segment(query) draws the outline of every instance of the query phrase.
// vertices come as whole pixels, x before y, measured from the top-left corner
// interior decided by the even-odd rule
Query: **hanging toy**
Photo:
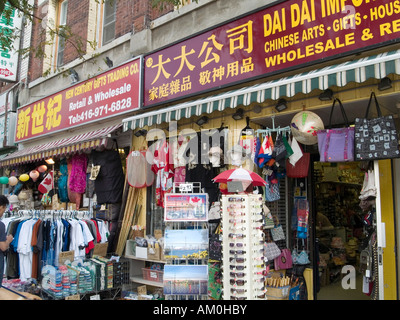
[[[32,170],[29,174],[30,178],[35,182],[39,177],[40,173],[36,170]]]
[[[47,170],[47,166],[46,165],[42,165],[38,167],[37,170],[41,173],[45,172]]]
[[[24,173],[25,174],[22,174],[19,178],[20,181],[25,182],[29,180],[29,175]]]
[[[0,184],[8,184],[9,182],[9,178],[5,176],[1,176],[3,177],[0,177]]]
[[[9,178],[8,184],[11,186],[13,186],[17,185],[18,181],[18,180],[15,176],[12,176],[10,177]]]

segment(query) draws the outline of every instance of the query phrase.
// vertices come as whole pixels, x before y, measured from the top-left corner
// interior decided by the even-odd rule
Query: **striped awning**
[[[343,63],[322,68],[288,77],[266,82],[252,86],[211,96],[197,100],[183,103],[169,107],[136,115],[123,120],[123,130],[125,131],[161,123],[188,118],[195,115],[198,116],[205,113],[211,113],[217,110],[222,111],[227,108],[235,108],[240,105],[248,105],[254,102],[260,103],[268,99],[277,100],[282,97],[291,97],[298,93],[302,93],[307,94],[316,89],[324,90],[332,86],[342,87],[351,82],[361,83],[366,81],[371,78],[381,79],[390,74],[400,74],[400,50],[396,50]]]
[[[97,148],[106,144],[108,135],[122,126],[122,124],[118,124],[113,126],[107,127],[70,137],[49,142],[44,144],[41,144],[26,148],[12,153],[0,161],[0,166],[6,166],[31,162],[42,160],[51,157],[63,156],[80,151],[84,151]]]

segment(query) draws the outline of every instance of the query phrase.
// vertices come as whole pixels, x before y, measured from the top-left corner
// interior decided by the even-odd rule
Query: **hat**
[[[242,146],[238,145],[234,145],[229,151],[228,149],[227,155],[229,162],[234,165],[241,165],[245,160],[247,156],[245,149]]]

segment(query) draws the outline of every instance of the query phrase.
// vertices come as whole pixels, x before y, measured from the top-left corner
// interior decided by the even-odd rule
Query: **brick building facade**
[[[99,46],[99,39],[95,39],[97,38],[103,18],[99,16],[102,12],[102,5],[93,0],[88,1],[68,0],[68,10],[66,23],[70,36],[65,45],[64,56],[62,66],[85,56],[84,60],[88,60],[87,54],[93,53]],[[54,56],[56,53],[57,36],[50,37],[44,30],[44,26],[53,30],[57,30],[57,21],[59,18],[59,12],[57,1],[53,0],[43,1],[36,8],[35,17],[46,20],[33,19],[32,42],[32,47],[40,50],[33,51],[30,55],[29,81],[36,80],[44,75],[57,73],[54,67]],[[115,2],[115,25],[114,40],[126,35],[141,31],[150,26],[151,21],[174,9],[166,9],[161,13],[157,9],[152,7],[150,1],[146,0],[135,1],[127,0],[119,0]]]

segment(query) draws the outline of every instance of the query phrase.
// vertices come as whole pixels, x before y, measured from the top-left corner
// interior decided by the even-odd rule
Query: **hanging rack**
[[[275,132],[279,134],[280,133],[289,133],[291,129],[290,130],[290,126],[283,127],[277,126],[279,127],[275,127],[275,115],[273,115],[271,116],[272,124],[272,128],[261,129],[257,129],[256,132],[258,134],[262,134],[263,139],[266,135],[271,135],[271,133]]]
[[[84,217],[91,218],[92,216],[90,212],[91,211],[69,210],[36,210],[33,209],[29,210],[19,210],[17,213],[18,216],[23,217],[36,217],[41,218],[46,217],[59,218],[63,217],[64,218],[75,217],[75,218],[80,214],[82,218],[86,218]]]

